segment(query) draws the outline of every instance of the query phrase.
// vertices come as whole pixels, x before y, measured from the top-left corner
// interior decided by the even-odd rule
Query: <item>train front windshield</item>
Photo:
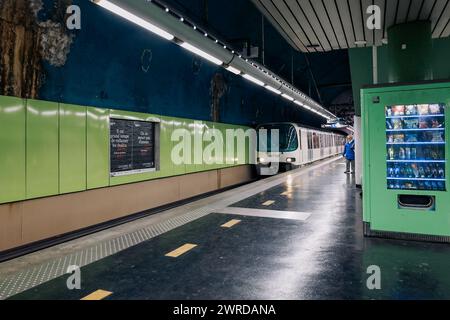
[[[265,152],[290,152],[298,150],[298,138],[296,130],[294,126],[289,124],[274,124],[270,125],[265,125],[258,128],[258,151]],[[279,138],[279,147],[278,149],[276,141],[271,141],[273,136],[275,140],[275,137],[274,130],[278,130]],[[261,130],[267,130],[267,138],[263,140],[263,136],[260,137]],[[271,150],[273,146],[274,150]]]

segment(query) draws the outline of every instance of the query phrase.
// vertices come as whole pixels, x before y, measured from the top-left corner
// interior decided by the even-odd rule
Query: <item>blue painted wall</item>
[[[125,110],[143,112],[203,120],[211,120],[211,81],[216,73],[222,74],[227,89],[220,101],[220,121],[226,123],[249,125],[273,121],[292,121],[315,126],[321,125],[322,119],[300,109],[293,104],[225,70],[195,56],[176,45],[164,40],[85,0],[72,1],[80,6],[82,15],[82,30],[73,31],[73,42],[65,64],[60,67],[45,64],[45,81],[39,92],[39,98],[47,100]],[[40,19],[51,15],[52,5],[46,1],[44,9],[39,15]]]

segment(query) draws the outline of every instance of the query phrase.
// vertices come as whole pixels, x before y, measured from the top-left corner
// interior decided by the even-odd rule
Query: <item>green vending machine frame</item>
[[[450,187],[447,161],[449,157],[449,128],[445,125],[449,123],[450,107],[450,82],[426,82],[426,83],[386,85],[367,87],[361,90],[362,111],[363,167],[363,211],[364,235],[369,236],[443,242],[450,242]]]

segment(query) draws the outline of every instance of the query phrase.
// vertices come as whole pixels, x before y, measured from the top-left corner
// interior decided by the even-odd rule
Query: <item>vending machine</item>
[[[444,242],[450,242],[450,195],[448,191],[449,185],[447,177],[447,161],[449,157],[447,145],[448,137],[447,127],[450,102],[450,82],[429,82],[421,84],[377,86],[364,88],[361,93],[362,103],[363,191],[363,210],[364,232],[366,236],[371,236]]]

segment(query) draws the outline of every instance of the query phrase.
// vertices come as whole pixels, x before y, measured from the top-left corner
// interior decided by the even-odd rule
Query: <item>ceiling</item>
[[[260,10],[293,47],[303,52],[318,52],[377,45],[382,45],[382,41],[387,38],[386,30],[391,26],[402,23],[420,20],[430,20],[432,24],[432,32],[433,38],[446,37],[450,36],[450,0],[252,0]],[[378,5],[381,10],[381,30],[368,30],[366,22],[370,15],[366,13],[366,9],[373,4]],[[357,43],[364,40],[365,44]]]

